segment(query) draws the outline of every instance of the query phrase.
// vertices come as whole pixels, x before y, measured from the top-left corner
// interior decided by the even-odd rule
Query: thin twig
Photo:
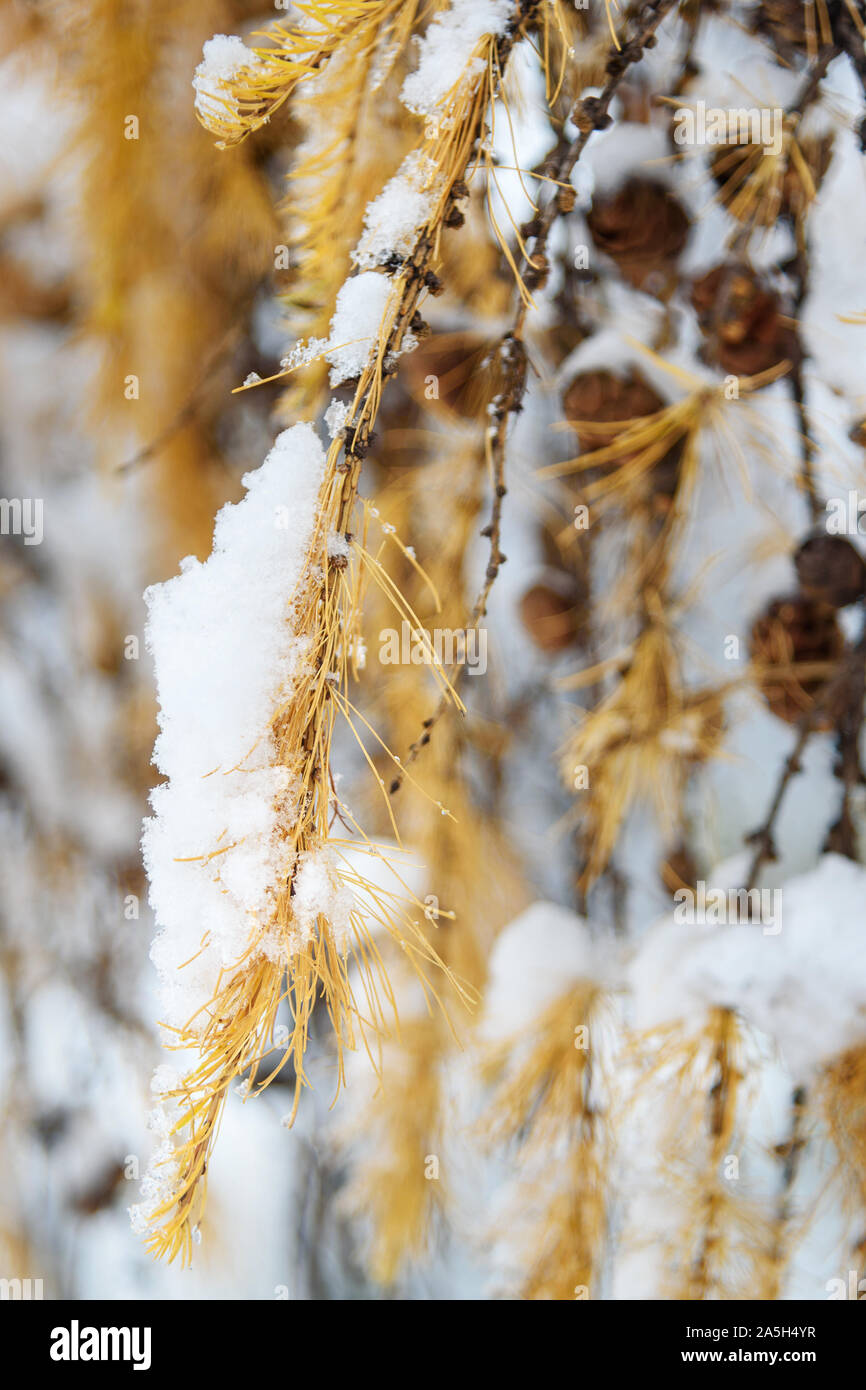
[[[814,470],[814,458],[818,451],[807,406],[802,366],[804,354],[800,332],[800,317],[809,289],[809,263],[807,242],[798,225],[797,232],[797,254],[788,269],[795,286],[793,322],[792,326],[797,345],[788,379],[800,423],[801,459],[801,485],[813,526],[820,520],[821,504],[815,487]],[[836,44],[828,44],[820,51],[806,76],[798,98],[787,113],[787,119],[800,119],[818,94],[821,82],[826,74],[830,64],[841,52]]]
[[[490,406],[496,424],[490,442],[494,497],[490,522],[483,532],[491,540],[490,561],[467,628],[476,627],[484,614],[493,583],[504,558],[499,549],[502,499],[506,494],[504,467],[507,429],[511,419],[521,410],[526,387],[526,353],[522,343],[529,307],[534,307],[532,300],[521,294],[512,327],[500,341],[499,352],[507,382]],[[579,100],[572,115],[579,132],[570,142],[561,137],[541,167],[555,185],[568,185],[574,168],[594,132],[610,125],[609,107],[628,70],[642,59],[646,50],[656,45],[655,30],[679,0],[651,0],[640,9],[635,34],[621,49],[610,47],[606,70],[609,78],[600,96]],[[547,273],[547,248],[551,230],[558,217],[573,206],[573,197],[569,199],[558,188],[524,231],[532,246],[523,257],[519,272],[521,283],[531,289],[543,286]],[[420,735],[410,746],[402,765],[407,768],[430,741],[431,732],[449,705],[443,697],[431,716],[424,720]],[[402,770],[390,784],[391,795],[400,789],[403,782]],[[453,685],[460,675],[460,667],[449,675]]]
[[[851,684],[846,704],[838,723],[837,746],[837,760],[833,771],[843,785],[839,817],[828,832],[823,848],[825,852],[836,852],[856,861],[858,857],[858,837],[851,811],[851,800],[854,789],[863,784],[864,776],[860,758],[860,737],[864,715],[864,696],[866,689],[866,663],[861,663],[851,677]]]
[[[764,864],[777,858],[772,833],[788,787],[793,777],[801,771],[801,756],[815,729],[818,717],[836,704],[843,691],[848,686],[844,703],[846,709],[852,704],[857,692],[862,707],[864,672],[866,661],[866,628],[854,648],[842,657],[838,669],[817,694],[811,707],[800,719],[797,726],[798,733],[793,749],[783,765],[769,810],[762,825],[747,837],[755,848],[746,878],[746,887],[753,888]]]
[[[778,1299],[787,1256],[789,1241],[789,1228],[794,1210],[794,1191],[804,1150],[807,1144],[807,1137],[804,1131],[804,1120],[808,1097],[805,1087],[799,1086],[792,1091],[790,1105],[790,1128],[787,1140],[778,1146],[775,1153],[782,1163],[781,1184],[776,1207],[775,1233],[771,1255],[771,1265],[773,1274],[772,1299]]]

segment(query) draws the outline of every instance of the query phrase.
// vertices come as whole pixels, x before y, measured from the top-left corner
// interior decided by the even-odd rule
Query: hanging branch
[[[490,444],[493,499],[490,521],[481,534],[491,539],[489,564],[467,628],[476,627],[486,612],[486,604],[503,559],[499,546],[502,502],[507,490],[504,479],[507,429],[512,418],[522,409],[526,386],[526,353],[523,340],[528,312],[534,303],[523,291],[543,288],[549,272],[547,249],[551,230],[558,217],[573,210],[575,195],[569,179],[594,130],[604,130],[613,122],[608,110],[626,74],[656,43],[656,30],[679,0],[649,0],[637,13],[635,34],[621,47],[611,46],[606,67],[608,79],[600,96],[585,98],[577,103],[571,117],[579,132],[570,142],[560,139],[542,165],[547,178],[559,187],[521,232],[533,245],[525,249],[519,269],[519,302],[511,329],[503,336],[497,352],[505,368],[506,385],[490,404],[495,423]],[[424,721],[421,735],[411,744],[403,763],[404,769],[412,764],[430,740],[432,730],[447,709],[447,702],[441,699],[433,713]],[[390,784],[391,795],[403,785],[404,773],[401,769]],[[460,678],[460,667],[449,676],[455,687]]]
[[[788,378],[800,426],[801,456],[801,482],[812,525],[816,524],[821,514],[821,506],[814,481],[814,463],[817,447],[807,406],[802,368],[803,352],[800,331],[800,317],[809,289],[809,265],[807,237],[799,222],[796,227],[797,250],[794,258],[787,268],[795,286],[794,311],[792,317],[797,348]],[[830,64],[841,52],[837,44],[829,44],[820,51],[809,71],[798,98],[788,112],[786,121],[799,121],[811,103],[818,95],[820,84],[826,74]]]
[[[263,1088],[290,1061],[295,1072],[294,1118],[305,1077],[304,1063],[313,1009],[322,996],[334,1031],[338,1090],[344,1078],[344,1052],[370,1029],[381,1038],[386,1030],[384,1009],[397,1010],[383,959],[359,910],[352,911],[350,946],[341,946],[327,910],[319,908],[309,937],[298,931],[296,889],[307,858],[330,854],[332,821],[331,740],[337,714],[343,714],[364,749],[347,695],[351,642],[360,599],[358,568],[350,570],[347,556],[361,470],[370,446],[384,387],[410,334],[424,334],[418,307],[424,294],[439,284],[432,269],[444,227],[459,224],[463,177],[483,133],[485,117],[511,50],[537,15],[537,0],[518,0],[504,29],[479,36],[458,80],[443,94],[417,152],[427,161],[430,197],[416,226],[410,255],[393,257],[370,353],[357,379],[346,425],[321,461],[322,475],[292,601],[294,631],[308,644],[309,660],[271,718],[267,732],[277,767],[293,771],[293,788],[286,807],[276,806],[285,864],[273,885],[273,910],[248,941],[239,962],[220,976],[213,996],[177,1035],[196,1049],[197,1062],[165,1096],[181,1108],[180,1118],[172,1121],[170,1155],[153,1160],[165,1169],[164,1181],[148,1174],[149,1196],[135,1218],[154,1254],[188,1259],[205,1194],[209,1156],[229,1088],[238,1075],[246,1074],[245,1091]],[[378,899],[376,919],[404,949],[426,991],[438,1000],[419,963],[440,965],[461,998],[467,994],[416,923]],[[294,1022],[278,1063],[262,1080],[259,1076],[281,1001],[287,998]],[[362,878],[338,873],[343,889],[376,889]],[[359,1004],[349,971],[350,948],[365,1000]],[[230,843],[195,858],[206,862],[235,848]],[[259,950],[263,930],[277,938],[267,951]],[[206,1018],[200,1031],[193,1027],[196,1016]]]

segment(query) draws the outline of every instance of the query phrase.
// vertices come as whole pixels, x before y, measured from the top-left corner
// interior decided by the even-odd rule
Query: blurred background
[[[149,1077],[159,1058],[149,942],[153,932],[138,848],[156,726],[152,669],[143,641],[143,588],[174,573],[184,554],[208,555],[215,510],[241,493],[240,475],[259,464],[272,440],[273,389],[233,399],[230,388],[280,355],[276,217],[287,133],[216,159],[212,140],[195,120],[191,79],[205,39],[253,19],[256,5],[101,1],[70,6],[11,2],[0,8],[5,139],[0,161],[0,465],[4,498],[40,500],[43,535],[4,534],[0,543],[0,649],[2,873],[2,1197],[0,1201],[0,1274],[43,1279],[44,1297],[274,1297],[278,1285],[299,1293],[293,1248],[314,1216],[328,1165],[308,1192],[306,1170],[315,1171],[315,1127],[295,1145],[296,1166],[278,1122],[286,1103],[270,1098],[237,1130],[237,1146],[212,1194],[245,1192],[202,1270],[186,1272],[154,1266],[130,1231],[127,1214],[151,1147]],[[227,1152],[234,1147],[232,1115],[226,1125]],[[252,1243],[231,1233],[257,1231]]]
[[[303,111],[285,110],[240,146],[220,152],[195,119],[191,81],[205,40],[274,19],[252,0],[0,1],[0,491],[7,502],[0,560],[0,1277],[42,1279],[45,1298],[191,1298],[566,1297],[584,1274],[530,1277],[506,1236],[543,1246],[563,1213],[544,1199],[546,1156],[520,1151],[532,1105],[477,1155],[477,1125],[497,1085],[474,1041],[455,1048],[441,1027],[410,1011],[388,1101],[359,1073],[337,1112],[326,1027],[311,1041],[311,1081],[291,1133],[280,1122],[291,1106],[291,1076],[246,1106],[231,1097],[211,1170],[205,1236],[190,1270],[153,1264],[129,1229],[127,1212],[148,1159],[151,1073],[160,1059],[149,909],[138,844],[154,774],[155,696],[144,636],[143,589],[175,573],[183,555],[208,555],[214,518],[290,419],[317,417],[330,401],[323,374],[231,394],[253,372],[268,379],[296,337],[326,325],[366,206],[418,135],[396,95],[413,55],[403,54],[377,105],[356,115],[365,159],[337,194],[341,237],[323,248],[316,274],[298,260],[285,180],[305,134]],[[840,321],[866,308],[862,270],[866,201],[859,137],[862,93],[853,67],[835,63],[809,128],[808,175],[792,179],[745,252],[739,298],[723,323],[713,314],[719,271],[742,224],[716,150],[678,151],[661,94],[791,106],[810,59],[801,3],[683,6],[616,100],[617,127],[597,138],[575,173],[576,209],[555,228],[552,277],[531,324],[531,389],[510,445],[503,570],[490,601],[487,676],[463,681],[469,718],[441,725],[423,767],[430,800],[401,791],[402,829],[423,865],[417,885],[455,915],[447,960],[480,990],[492,964],[494,988],[482,1010],[487,1039],[500,1042],[520,1016],[520,983],[549,998],[563,911],[599,950],[606,982],[682,887],[738,853],[769,802],[811,687],[790,678],[771,688],[742,679],[769,606],[794,588],[792,556],[813,521],[797,483],[803,423],[786,382],[769,382],[726,430],[701,436],[702,479],[666,597],[682,635],[683,671],[713,698],[692,730],[672,732],[677,807],[668,818],[647,795],[616,827],[617,848],[587,893],[588,833],[562,751],[599,687],[561,682],[622,650],[640,602],[640,570],[629,570],[629,526],[655,538],[676,490],[676,457],[625,503],[626,531],[590,562],[571,519],[583,495],[573,477],[542,484],[537,471],[600,441],[567,427],[651,415],[683,394],[683,371],[703,382],[758,373],[805,350],[821,497],[863,487],[862,327]],[[459,629],[484,573],[486,354],[510,322],[514,284],[490,227],[533,212],[515,165],[540,172],[576,94],[602,81],[610,37],[603,4],[568,9],[570,80],[551,109],[534,49],[519,45],[508,70],[514,131],[501,119],[493,137],[500,169],[489,208],[474,185],[462,231],[443,243],[445,295],[426,306],[433,332],[404,363],[385,403],[365,489],[418,555],[445,598],[438,625]],[[812,742],[784,806],[771,882],[815,868],[839,813],[838,744],[826,728]],[[801,1183],[800,1212],[837,1171],[820,1135],[799,1173],[783,1175],[794,1076],[760,1054],[755,1190],[770,1213]],[[863,1254],[861,1221],[837,1194],[819,1223],[774,1257],[786,1280],[746,1286],[824,1298],[826,1281]],[[426,671],[371,662],[362,705],[391,747],[409,747],[436,699]],[[829,660],[858,622],[795,606],[780,615],[795,660]],[[664,1282],[634,1255],[619,1276],[610,1253],[595,1259],[604,1295],[652,1297]],[[390,833],[351,739],[343,741],[343,776],[372,833]],[[495,939],[525,908],[542,903],[534,962],[519,948],[523,933]],[[854,860],[862,840],[861,788],[845,800],[851,823],[831,846]],[[430,622],[429,598],[407,560],[399,580]],[[448,1155],[447,1199],[423,1171],[429,1155]],[[371,654],[390,618],[372,594],[368,617]],[[628,1225],[622,1211],[593,1231],[598,1249]],[[809,276],[795,264],[809,204]],[[833,998],[802,1023],[819,1036]],[[692,1190],[671,1168],[669,1201]],[[711,1297],[738,1287],[729,1270]],[[505,1192],[522,1162],[527,1184]]]

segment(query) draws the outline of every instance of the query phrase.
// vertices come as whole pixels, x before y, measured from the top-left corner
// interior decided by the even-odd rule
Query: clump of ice
[[[331,365],[330,382],[332,387],[361,374],[374,354],[385,309],[391,289],[388,277],[374,271],[364,271],[346,280],[337,296],[334,316],[331,321],[329,342],[334,345],[325,355]]]
[[[351,414],[349,405],[334,398],[324,414],[324,422],[331,439],[336,438],[344,428]]]
[[[419,232],[429,217],[444,182],[434,162],[418,150],[407,156],[398,172],[385,186],[381,194],[367,206],[364,221],[364,231],[353,254],[354,263],[363,268],[382,265],[394,254],[406,257],[412,252]]]
[[[237,112],[237,102],[224,85],[244,69],[257,65],[259,61],[257,54],[245,45],[241,37],[219,34],[204,43],[202,60],[196,68],[192,84],[196,92],[195,107],[204,121],[210,118],[220,119]]]
[[[306,658],[305,644],[293,630],[291,602],[308,553],[324,466],[324,451],[312,426],[302,423],[280,434],[261,467],[244,478],[247,494],[241,502],[225,506],[217,517],[212,555],[203,563],[187,557],[178,576],[147,591],[147,643],[154,657],[160,707],[154,762],[168,780],[152,792],[153,817],[144,824],[143,849],[150,882],[150,900],[160,929],[151,953],[163,981],[165,1020],[180,1027],[212,997],[220,971],[242,955],[254,927],[267,921],[272,909],[272,888],[286,872],[284,841],[277,832],[294,815],[293,771],[278,764],[270,725],[275,709],[289,694]]]
[[[469,58],[475,48],[484,35],[498,35],[503,32],[513,11],[511,0],[453,0],[449,9],[437,15],[419,42],[419,60],[416,70],[406,78],[401,93],[402,102],[414,113],[430,117],[439,113],[457,80],[468,81],[481,76],[487,65],[481,57]]]
[[[347,560],[350,552],[350,543],[348,537],[344,534],[337,532],[331,532],[328,537],[327,542],[327,551],[329,559],[336,560]]]
[[[141,1201],[128,1208],[133,1233],[140,1235],[146,1234],[157,1210],[178,1191],[180,1176],[177,1150],[171,1139],[164,1138],[152,1155],[147,1171],[140,1184],[139,1190]]]
[[[842,856],[829,854],[810,872],[782,883],[775,905],[781,930],[769,935],[757,921],[694,925],[667,917],[657,922],[642,940],[629,968],[634,1026],[646,1029],[679,1020],[694,1020],[713,1006],[730,1007],[775,1041],[790,1072],[799,1079],[849,1047],[866,1040],[866,939],[862,927],[862,907],[866,893],[866,869]],[[716,873],[712,886],[722,886]]]
[[[329,339],[312,338],[295,343],[290,352],[281,359],[280,366],[283,371],[290,371],[306,365],[320,357],[324,354],[328,346]]]
[[[537,901],[512,921],[498,937],[492,954],[481,1034],[488,1041],[505,1040],[528,1028],[548,1006],[580,980],[601,980],[608,972],[590,935],[587,921],[553,902]]]

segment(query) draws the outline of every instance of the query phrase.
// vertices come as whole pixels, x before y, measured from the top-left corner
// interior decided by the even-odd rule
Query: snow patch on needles
[[[192,84],[196,92],[195,105],[200,116],[206,123],[209,118],[223,119],[228,114],[237,115],[237,101],[224,85],[245,68],[256,66],[260,62],[255,52],[246,46],[241,37],[219,34],[204,43],[202,60],[196,68]]]
[[[273,909],[272,889],[288,872],[279,828],[294,821],[295,791],[290,770],[278,765],[271,726],[274,711],[288,696],[306,658],[305,645],[292,629],[292,600],[308,554],[324,467],[324,452],[312,425],[300,424],[280,434],[261,467],[245,476],[246,497],[221,509],[216,521],[212,556],[203,563],[188,556],[178,576],[146,591],[149,614],[146,637],[155,662],[160,711],[154,763],[169,780],[151,793],[154,816],[145,823],[143,849],[150,882],[150,900],[160,929],[151,953],[162,979],[166,1023],[180,1027],[213,997],[221,970],[234,964],[248,946],[252,930],[266,924]]]
[[[664,917],[644,937],[630,967],[634,1026],[645,1029],[701,1016],[715,1006],[737,1009],[746,1021],[774,1039],[791,1074],[799,1080],[850,1047],[866,1041],[866,939],[862,926],[863,903],[866,898],[866,869],[842,856],[828,853],[811,872],[786,881],[781,888],[781,930],[775,935],[764,934],[759,922],[692,925]]]
[[[580,980],[603,980],[607,971],[585,920],[562,906],[546,901],[537,901],[527,908],[500,933],[492,953],[481,1033],[487,1042],[505,1041],[528,1029],[546,1008]]]
[[[315,933],[318,916],[327,918],[341,953],[347,951],[352,915],[356,905],[354,895],[342,880],[336,857],[329,849],[318,849],[301,855],[293,883],[292,909],[297,929],[302,943],[311,940]]]
[[[455,62],[457,55],[472,51],[485,36],[503,34],[513,10],[512,0],[453,0],[451,7],[445,12],[436,16],[419,43],[419,60],[417,69],[406,78],[401,91],[401,99],[408,109],[419,115],[431,117],[441,110],[449,94],[458,82],[468,82],[480,76],[486,69],[486,61],[476,57],[460,69],[459,76],[455,78]]]
[[[292,371],[322,357],[331,364],[330,383],[333,388],[358,377],[374,359],[381,335],[387,338],[387,331],[383,332],[383,324],[392,287],[388,276],[373,270],[364,270],[345,281],[338,293],[327,339],[314,338],[296,343],[280,364],[284,372]],[[350,408],[334,400],[325,413],[325,423],[331,437],[336,437],[351,415]],[[417,340],[407,331],[400,348],[393,356],[399,356],[417,346]]]
[[[382,265],[394,254],[405,257],[411,253],[420,230],[428,220],[444,185],[444,179],[438,172],[435,162],[420,151],[413,151],[404,161],[399,171],[385,186],[381,194],[367,206],[364,221],[364,231],[353,254],[355,264],[364,268]]]
[[[329,342],[335,345],[325,354],[331,366],[330,383],[332,387],[361,374],[374,354],[391,287],[387,277],[374,271],[363,271],[345,281],[337,296],[334,316],[331,321]]]

